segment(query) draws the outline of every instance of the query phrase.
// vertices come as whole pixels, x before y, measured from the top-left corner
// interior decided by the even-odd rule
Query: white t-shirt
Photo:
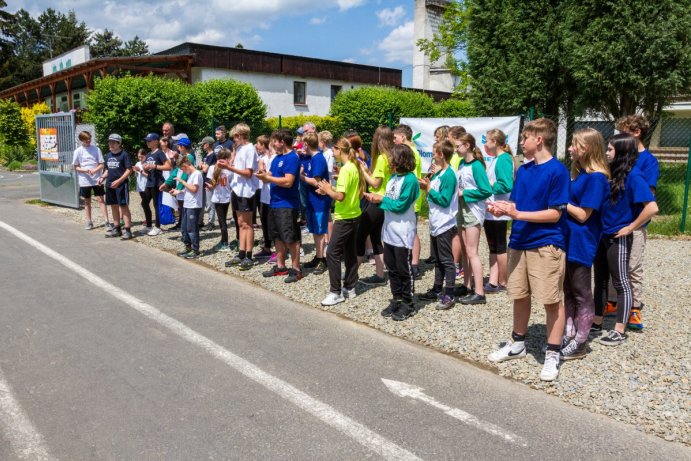
[[[136,171],[136,192],[144,192],[146,188],[147,184],[147,177],[143,171],[143,166],[141,161],[138,161],[135,166],[141,171]]]
[[[91,145],[87,147],[81,146],[74,151],[73,158],[73,165],[78,165],[82,168],[89,169],[89,170],[94,169],[100,164],[104,163],[104,159],[100,150],[97,146]],[[100,170],[93,175],[83,172],[79,172],[78,175],[79,187],[85,187],[96,186],[98,180],[101,176],[102,170]]]
[[[230,171],[225,169],[221,169],[218,183],[215,186],[212,191],[211,198],[211,203],[229,203],[231,199],[231,185],[233,173]],[[213,178],[214,172],[216,168],[216,165],[211,165],[207,172],[207,178]]]
[[[271,182],[264,182],[260,181],[261,187],[261,191],[260,202],[264,204],[270,204],[271,195],[270,194],[270,188]],[[270,171],[271,165],[276,155],[271,156],[267,154],[262,157],[266,171]]]
[[[175,199],[178,201],[184,201],[184,200],[186,193],[186,189],[184,186],[176,196],[175,194]],[[182,169],[178,169],[176,176],[176,190],[177,188],[177,180],[182,179],[182,177],[184,173]]]
[[[327,163],[327,167],[330,175],[333,175],[334,163],[334,157],[333,150],[329,148],[323,151],[323,155]]]
[[[258,158],[257,153],[253,144],[249,143],[239,147],[233,165],[237,170],[250,169],[254,172],[257,172]],[[232,190],[237,196],[247,198],[252,198],[259,187],[258,180],[253,174],[249,179],[235,173],[232,184]]]
[[[204,190],[203,185],[204,187],[203,177],[200,171],[196,170],[191,174],[190,174],[186,182],[190,185],[198,185],[197,191],[193,193],[185,187],[185,193],[183,207],[189,209],[202,208]]]

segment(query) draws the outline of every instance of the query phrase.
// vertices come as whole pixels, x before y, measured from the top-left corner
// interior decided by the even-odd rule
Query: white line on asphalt
[[[47,461],[55,459],[49,453],[44,443],[43,437],[37,431],[13,395],[11,387],[4,377],[2,370],[0,368],[0,425],[5,436],[10,443],[15,453],[20,459],[42,461]]]
[[[200,347],[248,378],[263,386],[334,428],[338,430],[370,450],[389,460],[420,460],[415,455],[326,404],[312,397],[286,382],[262,370],[257,366],[224,348],[180,322],[115,286],[57,252],[0,220],[0,227],[66,267],[150,319],[158,323],[192,344]]]

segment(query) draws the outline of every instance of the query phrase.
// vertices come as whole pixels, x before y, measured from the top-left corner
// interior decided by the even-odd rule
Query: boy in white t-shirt
[[[182,171],[188,175],[187,181],[180,177],[176,180],[183,186],[183,191],[173,191],[174,195],[179,195],[184,192],[183,213],[181,227],[183,241],[185,245],[185,250],[179,255],[187,259],[194,259],[200,257],[199,244],[199,215],[202,210],[204,187],[203,175],[194,167],[186,156],[180,160],[179,167]]]
[[[74,151],[73,160],[73,165],[75,170],[78,174],[78,178],[80,190],[80,195],[84,200],[84,205],[86,221],[85,229],[90,230],[94,228],[92,220],[91,205],[91,194],[95,196],[102,213],[105,219],[105,226],[107,230],[111,230],[113,226],[109,221],[107,209],[104,199],[105,191],[103,185],[98,184],[104,165],[104,159],[100,150],[97,146],[91,145],[92,135],[87,131],[81,131],[78,136],[82,145]]]
[[[252,222],[252,215],[255,205],[255,193],[259,186],[258,181],[254,174],[258,168],[258,157],[255,147],[250,141],[250,129],[248,125],[241,123],[234,126],[231,132],[236,148],[236,153],[232,163],[226,162],[218,164],[234,173],[232,188],[232,197],[231,202],[236,213],[239,227],[239,254],[227,262],[226,266],[239,266],[239,270],[248,270],[253,267],[252,254],[254,243],[254,230]]]

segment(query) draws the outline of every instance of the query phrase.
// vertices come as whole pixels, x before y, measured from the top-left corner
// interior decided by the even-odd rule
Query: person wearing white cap
[[[108,139],[109,153],[105,156],[106,172],[99,180],[99,184],[103,182],[105,177],[106,193],[106,204],[111,206],[111,210],[115,227],[105,234],[107,238],[121,237],[122,240],[128,240],[134,237],[131,232],[131,216],[129,208],[129,190],[128,178],[132,171],[132,166],[130,156],[122,147],[122,137],[118,134],[111,134]],[[120,226],[120,217],[124,218],[124,232]]]

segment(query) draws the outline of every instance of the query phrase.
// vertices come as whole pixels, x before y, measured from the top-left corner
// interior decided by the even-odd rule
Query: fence
[[[40,188],[40,197],[42,201],[79,209],[78,186],[77,175],[72,166],[73,154],[76,143],[75,122],[73,113],[63,113],[47,115],[36,115],[36,122],[39,178]]]

